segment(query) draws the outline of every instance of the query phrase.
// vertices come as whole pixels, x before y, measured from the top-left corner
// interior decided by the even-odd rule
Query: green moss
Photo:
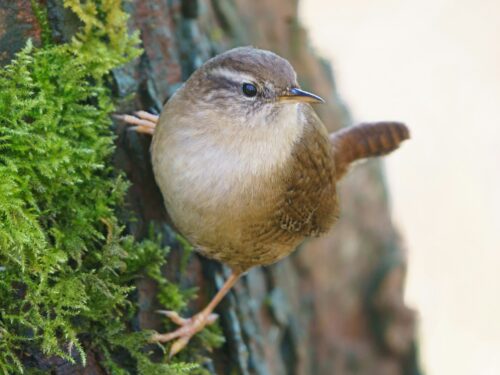
[[[115,211],[122,203],[128,182],[110,166],[114,147],[109,115],[115,108],[105,82],[110,71],[139,55],[137,32],[129,36],[126,26],[127,15],[121,9],[121,0],[101,0],[89,1],[67,0],[63,2],[82,20],[82,28],[68,45],[53,45],[46,39],[43,48],[37,49],[29,42],[12,63],[0,72],[0,302],[0,371],[4,373],[21,373],[28,354],[41,352],[46,356],[59,356],[70,362],[80,361],[85,364],[86,350],[93,350],[103,355],[103,364],[111,373],[172,374],[186,373],[199,366],[192,363],[152,363],[145,348],[149,332],[133,332],[130,322],[137,308],[131,296],[135,279],[146,276],[155,279],[159,286],[159,302],[171,309],[180,309],[186,306],[186,295],[162,276],[160,269],[169,250],[150,240],[139,243],[124,235]],[[46,21],[44,9],[37,5],[36,12],[42,23]]]

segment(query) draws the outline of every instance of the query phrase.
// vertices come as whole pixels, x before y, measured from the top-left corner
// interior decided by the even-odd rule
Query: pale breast
[[[274,205],[281,191],[282,176],[294,147],[303,133],[302,122],[298,124],[297,105],[289,105],[275,124],[257,123],[238,128],[238,124],[225,124],[207,114],[201,114],[199,119],[179,115],[166,108],[160,119],[160,124],[153,139],[152,153],[155,176],[163,195],[167,209],[177,228],[207,256],[232,264],[232,260],[240,264],[245,257],[251,256],[253,250],[248,248],[253,241],[250,229],[254,223],[261,223],[271,218]]]
[[[245,270],[253,266],[272,263],[289,254],[305,237],[318,235],[328,230],[337,218],[337,205],[335,185],[335,169],[331,147],[326,130],[309,105],[286,105],[272,124],[266,123],[264,118],[254,118],[251,124],[225,123],[211,111],[204,113],[201,109],[190,115],[175,112],[175,106],[166,105],[153,139],[152,148],[153,165],[156,179],[163,194],[166,207],[177,228],[205,255],[225,263],[236,269]]]
[[[331,145],[328,138],[328,133],[313,111],[308,105],[304,110],[306,125],[299,141],[295,145],[286,165],[280,173],[279,192],[269,210],[266,219],[253,222],[248,233],[254,244],[255,249],[252,255],[247,254],[247,259],[241,259],[253,265],[273,263],[287,255],[306,237],[317,236],[328,231],[338,219],[338,206],[336,188],[335,168]]]

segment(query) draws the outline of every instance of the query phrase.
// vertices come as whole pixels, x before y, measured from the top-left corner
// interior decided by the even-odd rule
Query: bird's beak
[[[290,103],[294,102],[311,103],[326,103],[321,97],[309,92],[302,90],[298,88],[289,88],[285,94],[278,97],[278,102]]]

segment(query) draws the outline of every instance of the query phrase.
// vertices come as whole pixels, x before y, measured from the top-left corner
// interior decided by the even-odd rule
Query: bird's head
[[[217,116],[219,121],[229,120],[236,126],[247,126],[252,127],[271,123],[279,116],[297,110],[298,106],[292,104],[305,103],[318,103],[325,102],[319,96],[300,89],[295,71],[288,61],[272,52],[249,47],[239,47],[226,52],[211,59],[198,69],[186,83],[183,89],[183,96],[192,103],[191,109]]]

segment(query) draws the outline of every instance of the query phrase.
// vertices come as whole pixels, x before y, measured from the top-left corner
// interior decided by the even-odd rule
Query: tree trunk
[[[308,240],[292,255],[275,265],[251,270],[238,284],[217,310],[226,343],[208,356],[212,359],[204,365],[211,373],[224,374],[420,374],[417,356],[414,313],[406,307],[403,300],[406,260],[402,242],[391,221],[388,205],[388,193],[381,162],[377,160],[356,166],[340,185],[341,219],[327,236],[316,240]],[[271,50],[288,59],[296,69],[302,87],[321,95],[329,104],[315,107],[330,132],[348,125],[352,121],[337,92],[330,66],[312,50],[306,32],[299,23],[296,0],[265,1],[261,0],[135,0],[125,5],[130,14],[129,27],[140,31],[144,52],[141,57],[113,72],[113,93],[121,101],[120,112],[128,112],[141,109],[159,113],[163,104],[192,72],[210,57],[231,47],[249,44]],[[196,255],[190,257],[186,273],[181,275],[178,270],[183,260],[179,245],[168,226],[168,218],[152,173],[149,155],[149,139],[117,125],[116,167],[124,170],[132,183],[126,199],[135,216],[126,229],[137,238],[146,237],[152,222],[172,248],[165,271],[169,278],[187,287],[199,286],[199,296],[190,307],[192,313],[202,307],[227,276],[222,266]],[[29,38],[40,39],[40,28],[28,0],[15,0],[0,3],[0,35],[1,63],[5,65]],[[154,312],[157,307],[154,280],[138,281],[139,327],[162,330],[162,318]],[[52,37],[57,43],[69,40],[75,29],[75,19],[59,0],[45,0]],[[91,352],[85,368],[76,365],[39,359],[39,369],[52,368],[56,374],[100,374],[99,355]]]

